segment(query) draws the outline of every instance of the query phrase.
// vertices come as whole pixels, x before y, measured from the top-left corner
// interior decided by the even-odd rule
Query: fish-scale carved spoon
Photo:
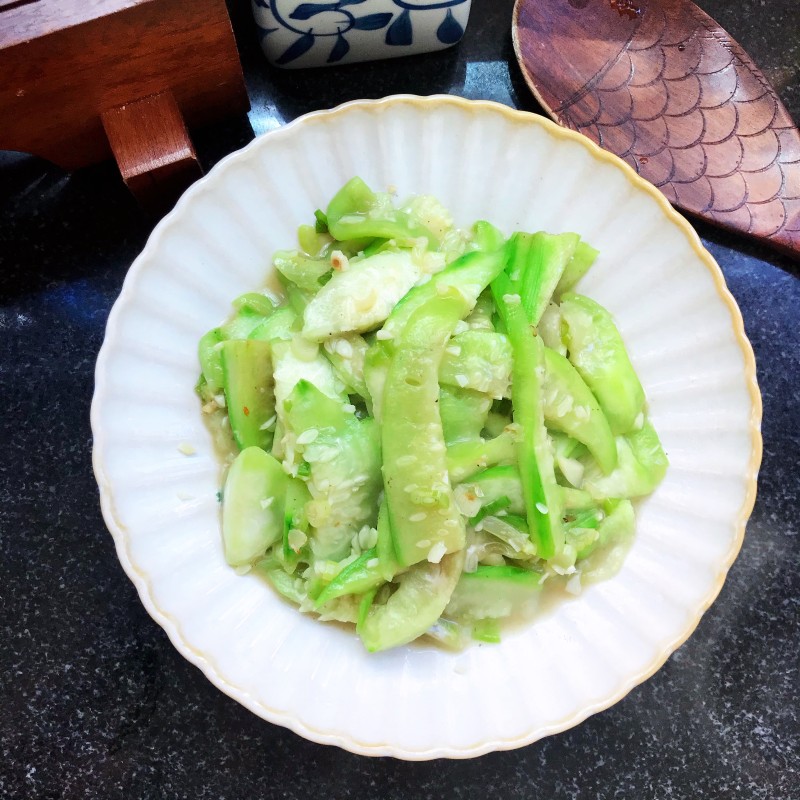
[[[638,173],[658,187],[672,203],[715,224],[759,239],[800,258],[800,134],[770,84],[741,47],[717,23],[689,0],[516,0],[513,22],[514,47],[527,83],[546,110],[559,123],[584,134],[629,163]]]

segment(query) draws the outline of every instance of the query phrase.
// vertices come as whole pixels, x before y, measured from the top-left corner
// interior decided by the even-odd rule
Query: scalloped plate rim
[[[213,169],[185,192],[171,212],[156,226],[125,277],[122,289],[111,311],[95,368],[95,387],[90,414],[93,437],[92,464],[99,489],[101,509],[123,569],[134,584],[147,613],[164,629],[173,645],[220,690],[262,718],[320,744],[332,744],[360,755],[386,756],[415,761],[443,758],[471,758],[495,751],[515,749],[576,726],[590,716],[611,707],[659,670],[672,653],[690,636],[722,588],[729,569],[741,549],[745,527],[755,502],[757,477],[763,446],[760,430],[762,402],[756,379],[754,352],[745,334],[740,310],[727,287],[722,272],[688,221],[674,210],[660,192],[615,155],[601,149],[587,137],[561,127],[545,117],[486,100],[470,100],[450,95],[419,96],[404,94],[372,100],[352,100],[332,109],[310,112],[273,131],[269,131],[222,159]],[[120,316],[132,297],[136,279],[165,234],[195,197],[222,179],[228,165],[247,159],[257,149],[268,146],[269,137],[357,109],[376,109],[403,104],[433,109],[445,103],[473,113],[492,111],[517,124],[539,125],[556,138],[580,143],[597,160],[615,164],[632,184],[655,199],[667,218],[683,232],[693,250],[713,276],[715,290],[730,314],[733,333],[745,361],[744,377],[751,404],[750,416],[751,452],[747,470],[745,499],[735,519],[735,537],[714,578],[713,584],[684,629],[660,650],[647,667],[627,677],[608,698],[588,704],[567,717],[514,738],[482,740],[461,748],[442,746],[421,750],[406,749],[387,742],[361,742],[350,736],[318,730],[285,713],[274,710],[228,680],[204,654],[186,642],[178,621],[154,602],[148,576],[130,557],[127,529],[114,508],[113,493],[103,465],[104,438],[100,418],[106,386],[106,368]]]

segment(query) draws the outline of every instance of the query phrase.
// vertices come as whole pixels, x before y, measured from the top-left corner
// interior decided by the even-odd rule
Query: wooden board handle
[[[183,118],[173,94],[167,91],[110,109],[100,114],[105,132],[125,183],[143,207],[152,213],[161,214],[169,210],[183,191],[202,174],[196,155]]]

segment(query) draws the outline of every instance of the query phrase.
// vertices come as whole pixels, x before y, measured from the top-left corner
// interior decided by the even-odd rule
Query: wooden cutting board
[[[514,47],[525,79],[547,113],[564,126],[583,133],[604,148],[621,157],[645,178],[657,186],[673,204],[714,224],[758,238],[787,253],[800,257],[800,134],[774,90],[743,49],[718,24],[689,0],[516,0],[513,21]]]
[[[145,204],[160,211],[201,173],[186,126],[205,124],[226,115],[246,111],[249,105],[234,37],[224,0],[0,0],[0,148],[33,153],[69,170],[115,156],[126,183]]]

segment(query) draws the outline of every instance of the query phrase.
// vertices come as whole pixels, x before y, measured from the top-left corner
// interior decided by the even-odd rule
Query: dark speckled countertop
[[[92,470],[89,414],[95,360],[108,314],[128,268],[152,229],[121,185],[113,165],[107,164],[66,175],[34,158],[0,153],[0,384],[4,457],[0,462],[0,798],[344,798],[692,798],[800,798],[800,722],[798,718],[800,631],[799,493],[800,489],[800,267],[760,247],[698,225],[740,306],[756,355],[764,405],[764,456],[757,501],[742,550],[718,599],[691,637],[654,676],[613,707],[567,732],[519,750],[462,762],[411,763],[368,759],[310,742],[261,720],[218,691],[174,649],[161,629],[149,618],[119,564],[100,513]],[[512,0],[475,0],[467,36],[456,49],[430,56],[334,70],[285,73],[274,71],[261,59],[246,0],[231,2],[252,102],[251,114],[195,133],[197,148],[206,168],[253,137],[311,110],[356,98],[391,94],[449,92],[537,111],[514,62],[509,30]],[[739,40],[771,80],[796,120],[800,119],[800,8],[797,0],[702,0],[701,5]]]

